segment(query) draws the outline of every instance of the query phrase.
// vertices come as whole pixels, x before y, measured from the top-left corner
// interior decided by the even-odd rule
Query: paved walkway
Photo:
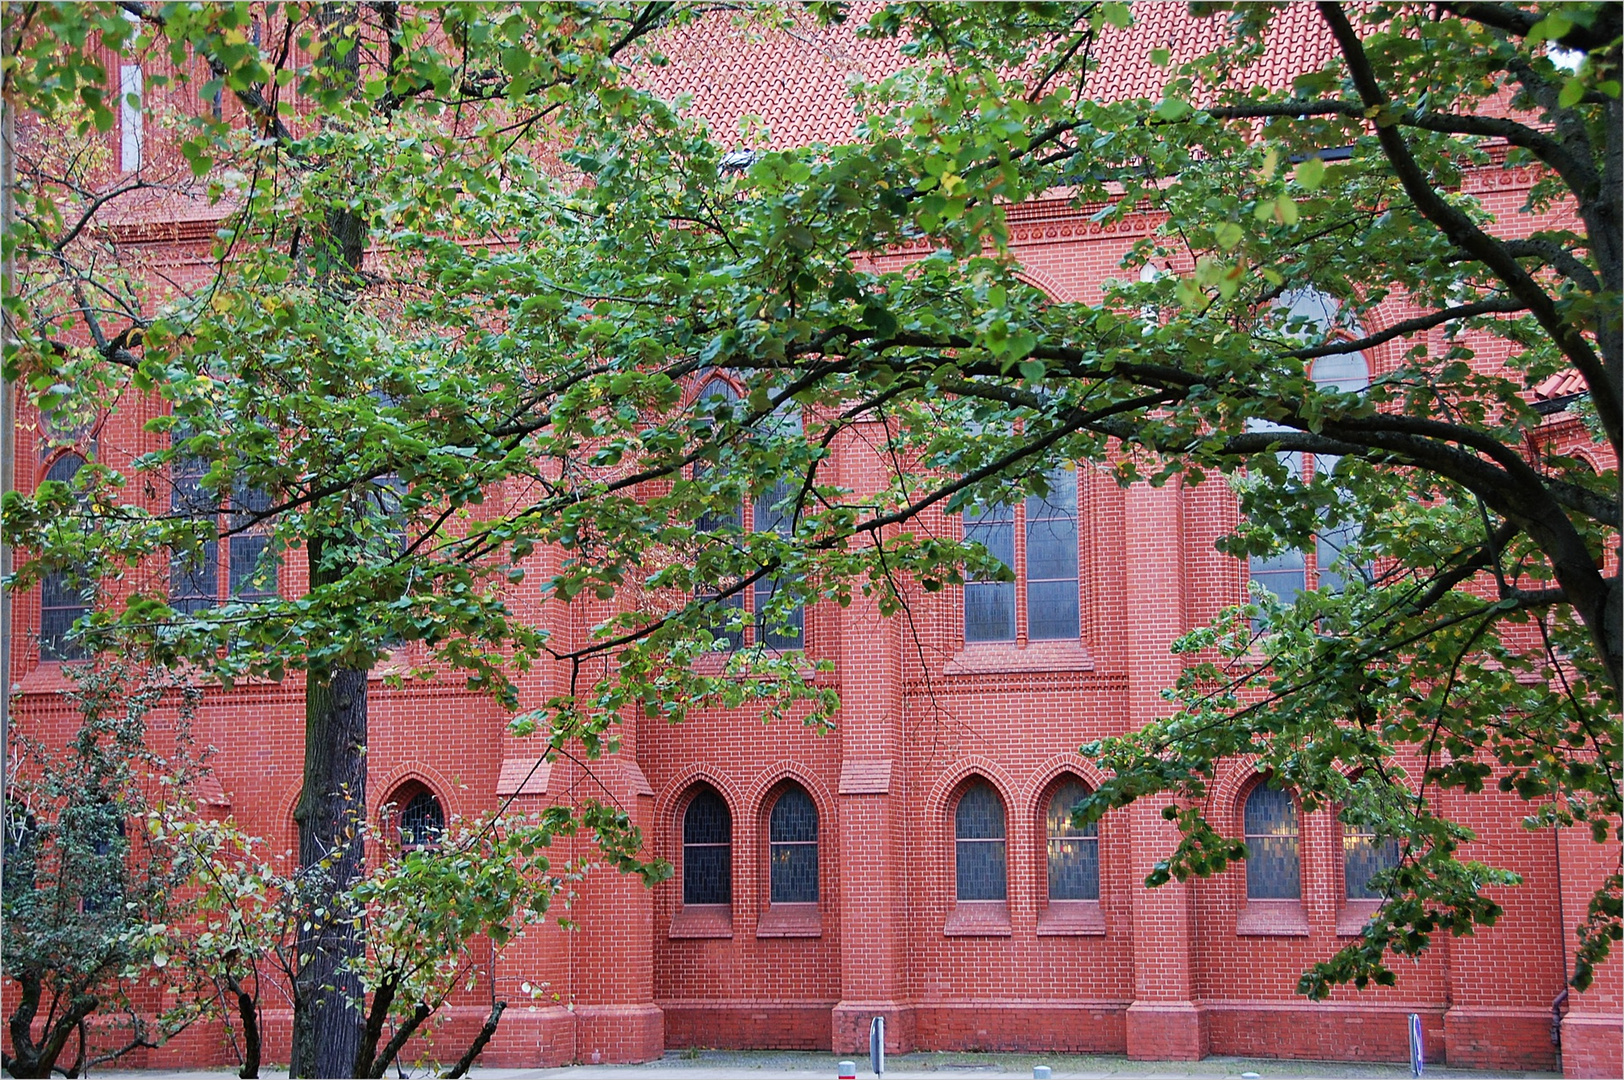
[[[919,1053],[890,1057],[885,1080],[948,1080],[953,1077],[1032,1077],[1034,1065],[1049,1065],[1056,1080],[1251,1080],[1250,1073],[1262,1080],[1405,1080],[1411,1076],[1407,1065],[1213,1057],[1196,1062],[1132,1061],[1122,1057],[1093,1055],[974,1053]],[[475,1068],[470,1075],[476,1080],[815,1080],[836,1078],[840,1060],[855,1060],[859,1079],[874,1080],[865,1057],[799,1052],[673,1051],[657,1061],[636,1065],[582,1065],[554,1068],[515,1069]],[[1426,1077],[1442,1080],[1502,1080],[1560,1077],[1557,1073],[1518,1071],[1493,1072],[1433,1067],[1426,1070]],[[95,1080],[157,1080],[157,1072],[96,1070]],[[230,1080],[235,1070],[203,1070],[160,1075],[188,1080]],[[425,1080],[436,1073],[421,1067],[403,1072],[413,1080]],[[263,1069],[262,1080],[284,1080],[285,1070]],[[390,1077],[401,1075],[391,1068]]]

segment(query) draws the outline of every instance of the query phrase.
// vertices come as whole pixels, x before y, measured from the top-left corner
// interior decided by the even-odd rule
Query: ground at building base
[[[1216,1057],[1195,1061],[1138,1061],[1118,1056],[1098,1055],[944,1052],[888,1056],[885,1077],[891,1080],[925,1077],[940,1080],[955,1076],[1031,1077],[1035,1065],[1049,1065],[1055,1080],[1239,1080],[1244,1073],[1255,1073],[1264,1080],[1404,1080],[1412,1075],[1407,1063],[1363,1063]],[[684,1050],[668,1052],[658,1060],[636,1065],[584,1065],[550,1068],[474,1069],[470,1075],[475,1080],[697,1080],[809,1080],[820,1077],[836,1078],[838,1063],[854,1057],[811,1052]],[[1424,1075],[1439,1080],[1526,1080],[1561,1077],[1561,1073],[1530,1071],[1485,1071],[1428,1066]],[[235,1070],[200,1070],[189,1072],[97,1071],[93,1080],[155,1080],[160,1076],[182,1080],[224,1080],[235,1076]],[[405,1069],[404,1077],[419,1080],[435,1076],[433,1069]],[[284,1080],[284,1070],[263,1069],[263,1080]],[[859,1078],[873,1078],[865,1058],[857,1061]]]

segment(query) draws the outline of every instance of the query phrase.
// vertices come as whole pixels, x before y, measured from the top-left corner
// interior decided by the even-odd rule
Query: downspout
[[[1557,1068],[1561,1070],[1561,1029],[1564,1007],[1569,1003],[1569,972],[1566,942],[1566,930],[1564,914],[1565,900],[1562,885],[1560,846],[1560,826],[1552,826],[1555,858],[1555,874],[1558,893],[1559,939],[1562,963],[1563,986],[1551,1005],[1551,1024],[1550,1039],[1555,1051]]]

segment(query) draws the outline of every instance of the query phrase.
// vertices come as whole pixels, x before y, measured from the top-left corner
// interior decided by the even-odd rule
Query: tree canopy
[[[836,706],[795,652],[736,649],[728,671],[692,662],[740,626],[744,590],[778,581],[766,620],[785,623],[799,604],[874,593],[887,613],[996,563],[921,522],[1035,491],[1066,461],[1107,468],[1123,483],[1229,483],[1243,516],[1222,550],[1261,559],[1335,540],[1335,576],[1284,601],[1264,591],[1183,640],[1189,662],[1162,722],[1089,748],[1111,775],[1084,813],[1170,791],[1185,839],[1154,878],[1216,872],[1245,851],[1201,815],[1218,762],[1243,754],[1312,801],[1358,806],[1406,851],[1366,937],[1304,978],[1303,991],[1393,979],[1383,959],[1499,914],[1478,888],[1506,875],[1456,858],[1466,830],[1436,815],[1437,791],[1495,786],[1530,801],[1535,824],[1587,823],[1598,841],[1618,840],[1621,641],[1616,465],[1621,433],[1619,8],[1611,5],[1317,5],[1323,57],[1278,87],[1255,76],[1288,5],[1192,5],[1224,27],[1222,48],[1188,57],[1157,47],[1161,94],[1117,99],[1093,91],[1096,58],[1135,18],[1124,3],[759,7],[710,18],[851,20],[898,51],[897,73],[853,89],[861,119],[850,142],[787,148],[720,130],[646,88],[663,37],[705,11],[680,4],[437,7],[368,3],[336,34],[318,27],[324,8],[22,5],[9,30],[5,96],[54,134],[22,175],[13,245],[23,277],[6,307],[20,343],[6,363],[52,417],[91,414],[133,391],[163,398],[151,449],[123,473],[95,466],[6,505],[8,531],[39,555],[23,582],[70,561],[110,597],[82,625],[86,640],[132,642],[159,663],[199,663],[223,679],[362,669],[404,639],[511,703],[513,677],[538,661],[573,664],[581,679],[515,725],[596,753],[621,717],[754,702],[823,723]],[[117,110],[95,41],[124,56],[163,57],[197,102],[234,94],[240,106],[173,119],[185,171],[164,184],[205,188],[223,214],[207,276],[160,291],[104,223],[122,199],[149,194],[144,174],[108,188],[88,150]],[[1059,196],[1097,223],[1149,219],[1154,227],[1095,300],[1054,299],[1025,282],[1008,238],[1013,210]],[[310,587],[183,611],[155,566],[168,554],[258,531],[273,562],[306,550]],[[602,603],[592,639],[563,646],[512,615],[511,591],[546,564],[545,603]],[[1531,388],[1573,370],[1601,468],[1546,439]],[[1501,221],[1462,182],[1508,164],[1539,171],[1526,208]],[[884,490],[847,491],[824,466],[860,433],[893,468]],[[1621,926],[1618,876],[1597,894],[1575,975],[1581,987]],[[205,510],[138,493],[192,458]],[[1391,346],[1404,351],[1366,380],[1327,377],[1320,364]],[[739,505],[766,497],[777,526],[740,528]],[[700,391],[716,375],[737,393]]]

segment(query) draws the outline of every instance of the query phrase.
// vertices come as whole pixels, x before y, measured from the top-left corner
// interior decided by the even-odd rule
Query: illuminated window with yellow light
[[[1090,793],[1082,781],[1070,780],[1060,786],[1051,799],[1047,813],[1047,843],[1048,893],[1050,900],[1099,900],[1099,847],[1097,822],[1077,827],[1072,822],[1072,809]]]

